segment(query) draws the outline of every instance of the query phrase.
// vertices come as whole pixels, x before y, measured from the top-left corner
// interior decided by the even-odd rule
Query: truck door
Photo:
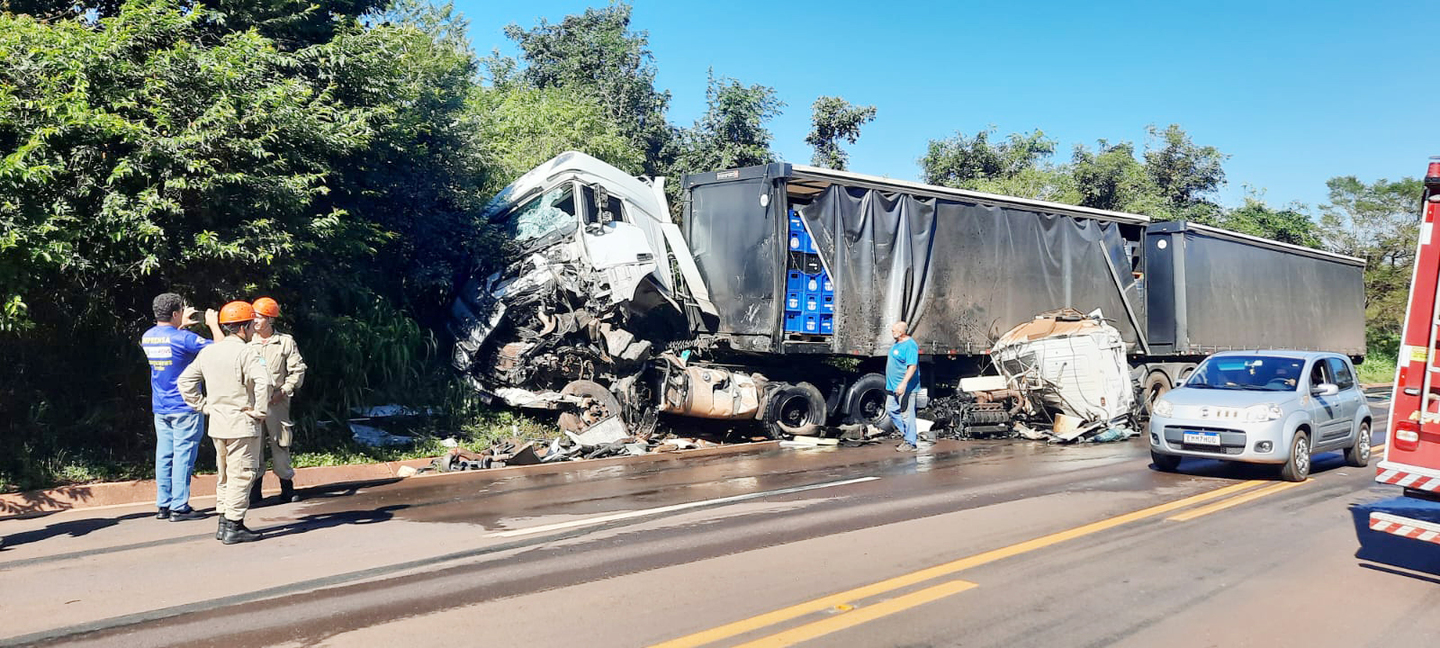
[[[624,201],[607,193],[602,185],[582,187],[583,203],[581,209],[584,245],[592,266],[606,275],[612,298],[616,302],[632,298],[639,283],[655,269],[658,256],[645,233],[628,219]]]
[[[1342,414],[1339,400],[1340,394],[1326,396],[1320,394],[1321,385],[1334,384],[1329,365],[1323,357],[1313,362],[1307,386],[1310,402],[1309,408],[1316,438],[1312,440],[1312,447],[1331,442],[1339,436],[1343,436],[1344,432],[1336,432]]]

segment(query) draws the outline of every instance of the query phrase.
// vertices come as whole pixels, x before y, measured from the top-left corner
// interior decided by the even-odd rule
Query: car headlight
[[[1172,403],[1169,401],[1162,398],[1154,402],[1152,409],[1152,415],[1160,417],[1169,417],[1173,415],[1174,408]]]
[[[1283,416],[1283,412],[1279,405],[1272,403],[1266,403],[1250,406],[1244,410],[1244,420],[1248,422],[1264,422],[1278,419]]]

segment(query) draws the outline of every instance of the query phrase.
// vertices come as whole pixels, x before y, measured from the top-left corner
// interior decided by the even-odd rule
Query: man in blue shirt
[[[896,342],[889,351],[886,370],[886,386],[888,391],[886,405],[887,412],[896,429],[902,432],[904,440],[896,449],[902,452],[914,452],[917,448],[917,429],[914,396],[919,384],[918,359],[918,344],[908,335],[906,322],[900,321],[891,325],[891,333]]]
[[[152,407],[157,437],[156,470],[158,519],[181,521],[203,518],[189,504],[190,482],[200,442],[204,434],[204,416],[184,402],[177,385],[177,378],[203,348],[213,342],[181,327],[193,325],[196,310],[186,305],[182,297],[173,293],[164,293],[155,298],[152,305],[156,324],[142,335],[140,343],[151,367]],[[205,318],[214,339],[221,339],[216,310],[206,310]]]

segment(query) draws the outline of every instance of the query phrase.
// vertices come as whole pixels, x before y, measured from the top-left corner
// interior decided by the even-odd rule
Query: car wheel
[[[1152,450],[1151,452],[1152,462],[1157,469],[1164,472],[1173,472],[1177,470],[1182,459],[1180,456],[1160,454]]]
[[[1369,422],[1362,422],[1360,428],[1356,443],[1345,451],[1345,460],[1347,465],[1354,467],[1367,467],[1371,457],[1371,431]]]
[[[1292,441],[1289,458],[1280,471],[1280,476],[1287,481],[1300,482],[1307,480],[1311,467],[1310,446],[1307,433],[1297,430]]]

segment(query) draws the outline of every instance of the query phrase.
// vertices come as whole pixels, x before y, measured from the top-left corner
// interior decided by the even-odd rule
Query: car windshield
[[[1211,357],[1201,364],[1183,386],[1189,388],[1287,392],[1296,391],[1305,363],[1302,359],[1262,356],[1234,356],[1230,357]]]
[[[510,240],[522,244],[537,240],[553,233],[563,232],[576,226],[573,192],[568,184],[551,190],[521,206],[496,219],[501,221]]]

